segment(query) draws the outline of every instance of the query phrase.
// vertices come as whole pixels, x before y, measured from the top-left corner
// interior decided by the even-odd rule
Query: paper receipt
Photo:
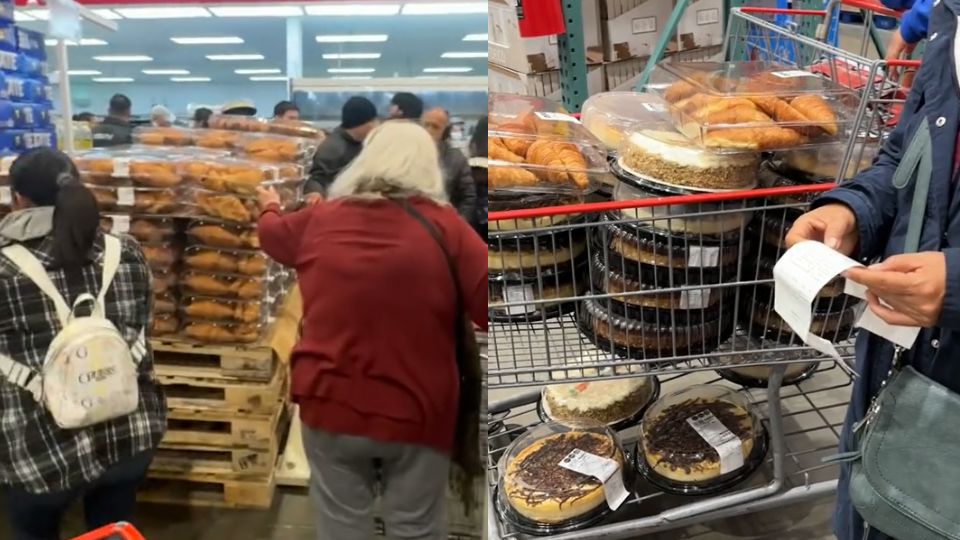
[[[821,289],[837,276],[850,268],[864,266],[819,242],[805,241],[797,244],[786,252],[776,264],[773,271],[775,286],[774,308],[776,312],[806,344],[823,353],[839,360],[840,356],[833,344],[811,332],[813,302]],[[865,309],[856,325],[906,348],[910,348],[918,335],[920,328],[889,325],[880,319],[869,309]],[[844,293],[862,299],[866,298],[866,288],[847,279]]]
[[[625,501],[629,494],[624,485],[620,464],[616,461],[591,454],[575,448],[558,464],[562,467],[595,478],[602,483],[605,497],[610,509],[615,510]]]

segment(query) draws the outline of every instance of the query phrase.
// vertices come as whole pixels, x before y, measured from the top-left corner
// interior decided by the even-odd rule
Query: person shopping
[[[279,263],[296,268],[304,304],[303,333],[291,357],[291,394],[299,405],[315,503],[318,539],[367,540],[374,536],[374,483],[378,470],[384,479],[383,509],[388,539],[446,539],[445,496],[458,407],[458,374],[455,331],[459,304],[482,329],[487,326],[486,250],[483,242],[447,202],[436,143],[420,125],[412,122],[387,122],[371,132],[361,152],[330,186],[327,200],[290,214],[281,215],[278,195],[272,190],[259,190],[262,212],[257,226],[262,249]],[[442,239],[442,248],[415,214],[423,217]]]
[[[329,187],[340,172],[349,165],[360,152],[365,139],[378,123],[376,107],[370,100],[361,96],[353,96],[344,103],[341,114],[341,124],[320,144],[313,157],[308,179],[303,187],[307,204],[315,204],[321,200]]]
[[[919,42],[927,37],[929,17],[934,0],[881,0],[882,4],[888,8],[904,12],[901,18],[899,28],[893,31],[886,50],[885,59],[889,60],[910,59]],[[908,88],[912,85],[913,75],[912,70],[905,70],[902,82],[903,87]],[[898,70],[894,69],[891,74],[895,76]]]
[[[443,108],[435,108],[423,114],[422,124],[437,144],[446,191],[449,201],[466,221],[472,225],[476,223],[476,210],[477,196],[473,178],[468,160],[459,149],[453,147],[450,141],[450,126],[448,113]]]
[[[166,421],[166,402],[154,379],[152,358],[142,339],[150,320],[151,274],[141,249],[131,237],[121,237],[118,267],[104,298],[104,314],[133,349],[139,344],[146,353],[139,360],[139,403],[133,413],[84,428],[61,429],[44,406],[11,379],[11,371],[0,371],[0,488],[13,540],[59,540],[61,519],[73,501],[82,500],[87,527],[91,530],[107,524],[131,519],[135,505],[135,493],[164,434]],[[100,219],[94,195],[80,183],[77,168],[65,154],[45,147],[25,153],[15,160],[10,169],[15,211],[0,221],[0,247],[22,246],[39,261],[67,305],[72,305],[83,294],[97,295],[101,289],[106,237],[100,230]],[[62,327],[54,302],[5,254],[0,256],[0,355],[39,372],[52,341]]]
[[[960,52],[957,41],[960,0],[940,0],[931,12],[931,39],[898,123],[870,168],[816,200],[811,211],[797,220],[787,236],[788,246],[804,240],[815,240],[862,261],[882,260],[878,265],[848,270],[845,277],[868,287],[869,308],[887,323],[922,327],[921,333],[903,359],[921,374],[955,392],[960,392],[960,277],[960,145],[958,139]],[[872,398],[878,394],[892,364],[894,344],[869,332],[860,331],[856,344],[856,377],[841,440],[841,453],[857,449],[852,427],[862,420]],[[842,466],[834,525],[839,540],[884,540],[890,538],[881,531],[872,529],[864,537],[864,522],[852,504],[850,492],[851,464]],[[897,168],[917,165],[907,158],[907,149],[922,137],[930,137],[932,171],[907,170],[906,183],[894,182]],[[918,252],[904,254],[908,225],[915,214],[923,216]],[[918,202],[925,205],[925,214],[911,208],[916,184],[929,181],[929,194]]]

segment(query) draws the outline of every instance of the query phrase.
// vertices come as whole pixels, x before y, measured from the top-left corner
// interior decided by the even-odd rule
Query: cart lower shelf
[[[846,364],[829,361],[822,363],[813,377],[801,383],[780,388],[780,404],[771,404],[764,389],[741,389],[757,407],[768,424],[779,406],[783,433],[781,451],[782,483],[776,486],[774,468],[777,452],[772,448],[764,465],[749,479],[729,492],[709,497],[690,497],[667,495],[640,480],[633,495],[607,521],[588,529],[552,536],[555,540],[636,538],[644,534],[685,527],[694,524],[830,497],[836,491],[838,466],[821,464],[821,458],[835,453],[850,394],[852,376]],[[500,436],[491,434],[490,494],[497,478],[497,465],[493,460],[510,438],[503,433],[517,433],[538,422],[536,400],[540,394],[539,389],[527,390],[506,397],[503,390],[492,390],[490,408],[491,422],[507,426]],[[734,385],[710,372],[705,371],[660,378],[666,392],[696,384]],[[488,504],[488,537],[494,540],[532,538],[519,533],[498,520],[492,504]],[[636,427],[620,432],[626,445],[637,439]]]

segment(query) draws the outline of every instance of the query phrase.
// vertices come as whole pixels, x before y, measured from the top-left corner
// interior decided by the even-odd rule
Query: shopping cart
[[[799,34],[796,30],[807,17],[819,24],[827,12],[745,8],[731,11],[723,57],[729,60],[764,59],[815,73],[851,90],[846,138],[840,146],[831,178],[822,177],[804,185],[780,185],[740,192],[676,195],[491,212],[488,242],[491,273],[489,289],[488,383],[494,397],[498,390],[621,377],[640,371],[659,378],[662,385],[717,381],[750,387],[742,392],[762,413],[769,438],[769,454],[760,471],[737,490],[681,503],[655,490],[634,493],[612,517],[597,526],[575,531],[550,531],[551,538],[567,540],[634,538],[647,533],[794,504],[830,495],[836,491],[836,468],[819,460],[835,451],[854,373],[847,362],[853,356],[854,323],[863,306],[838,293],[817,302],[814,326],[818,333],[839,345],[842,361],[825,361],[805,346],[773,311],[772,266],[784,251],[783,236],[815,196],[834,187],[834,179],[847,177],[866,167],[890,132],[906,96],[888,73],[890,67],[916,67],[918,62],[871,60]],[[491,502],[487,519],[491,538],[527,538],[528,531],[510,522],[496,494],[501,459],[510,443],[544,418],[538,407],[540,389],[515,392],[507,399],[490,398],[489,473]],[[755,378],[732,374],[731,365],[771,368],[767,377]],[[536,271],[499,272],[526,259],[536,261]],[[655,258],[654,271],[637,261],[646,253]],[[629,176],[615,161],[611,166],[621,178]],[[635,447],[629,431],[623,439],[628,450]],[[812,375],[831,383],[803,382]],[[812,365],[799,371],[787,367],[799,363]],[[620,182],[618,189],[628,190],[637,185]]]
[[[72,540],[146,540],[136,529],[133,525],[123,522],[106,526],[75,538]]]

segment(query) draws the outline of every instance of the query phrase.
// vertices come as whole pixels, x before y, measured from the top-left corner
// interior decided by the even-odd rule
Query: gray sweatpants
[[[450,463],[448,457],[425,447],[378,442],[366,438],[333,434],[303,426],[303,441],[311,472],[311,492],[316,508],[317,540],[371,540],[374,536],[375,462],[382,463],[382,479],[383,487],[382,510],[388,539],[402,540],[443,540],[447,539],[446,492]]]

